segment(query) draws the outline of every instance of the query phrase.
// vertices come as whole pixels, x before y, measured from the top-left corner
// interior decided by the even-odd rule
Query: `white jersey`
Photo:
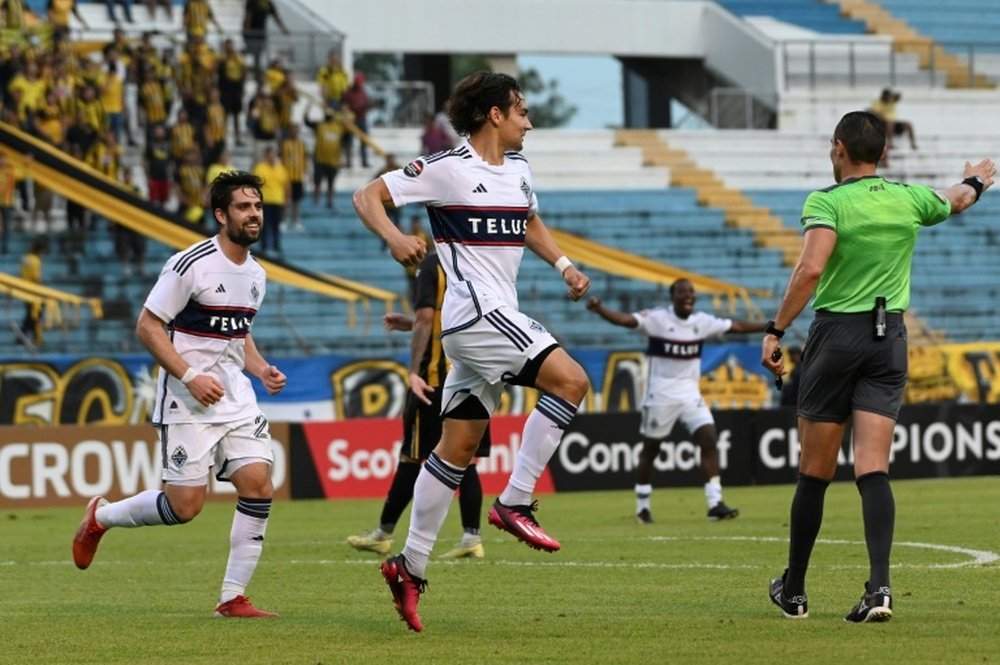
[[[482,160],[466,140],[458,148],[418,158],[405,167],[382,176],[396,206],[414,203],[426,204],[430,220],[431,230],[447,279],[447,287],[442,308],[442,335],[471,326],[485,314],[501,306],[517,309],[516,281],[524,249],[527,222],[538,212],[530,168],[521,153],[508,151],[501,166],[493,166]]]
[[[250,256],[241,266],[231,262],[221,250],[216,237],[198,243],[172,256],[167,262],[144,304],[145,308],[167,323],[174,347],[185,361],[198,372],[210,374],[220,382],[225,392],[224,397],[214,405],[204,407],[190,393],[185,385],[165,371],[160,372],[152,420],[154,425],[193,422],[214,423],[242,420],[251,412],[256,413],[256,398],[250,381],[245,372],[245,337],[250,332],[254,317],[265,294],[266,284],[264,269]]]
[[[633,313],[639,324],[638,328],[649,336],[647,351],[649,362],[647,388],[643,406],[661,405],[679,399],[700,395],[701,356],[703,343],[708,338],[723,334],[732,327],[732,321],[701,312],[694,312],[686,319],[678,318],[672,307],[656,308]]]

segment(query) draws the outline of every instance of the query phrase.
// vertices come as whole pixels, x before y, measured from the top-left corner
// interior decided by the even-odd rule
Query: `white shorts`
[[[442,338],[442,347],[453,365],[445,380],[442,395],[442,415],[460,405],[468,395],[476,396],[491,415],[498,407],[505,382],[512,382],[532,359],[545,350],[558,344],[554,337],[540,324],[517,310],[501,307],[485,314],[477,322],[465,329],[448,334]]]
[[[679,418],[689,434],[693,435],[695,431],[708,424],[714,424],[714,419],[710,411],[700,394],[696,394],[689,399],[673,401],[665,404],[656,404],[642,407],[642,420],[640,428],[640,433],[644,438],[661,439],[668,436]]]
[[[158,428],[163,469],[162,481],[173,485],[196,486],[208,485],[211,468],[216,467],[216,479],[227,481],[236,470],[254,462],[273,463],[273,452],[267,418],[261,413],[253,417],[241,421],[222,423],[183,423],[163,425]]]

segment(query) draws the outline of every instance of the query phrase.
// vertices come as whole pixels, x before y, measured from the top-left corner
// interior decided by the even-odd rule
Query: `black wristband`
[[[984,183],[981,177],[977,176],[971,176],[963,180],[962,184],[971,186],[976,192],[976,202],[980,199],[984,187]]]
[[[768,321],[764,332],[767,334],[772,335],[779,339],[783,337],[786,331],[776,328],[774,320]]]

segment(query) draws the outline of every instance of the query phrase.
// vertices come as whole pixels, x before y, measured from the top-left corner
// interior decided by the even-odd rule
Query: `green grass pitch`
[[[91,569],[79,572],[71,562],[70,541],[84,509],[2,510],[0,521],[0,664],[114,664],[521,663],[1000,663],[1000,485],[996,478],[896,481],[897,522],[893,578],[896,616],[887,624],[853,625],[841,620],[860,596],[867,571],[858,495],[852,483],[835,483],[828,492],[825,519],[808,579],[810,619],[785,620],[766,598],[767,582],[784,567],[791,486],[726,488],[726,501],[743,512],[735,521],[708,523],[701,489],[659,489],[653,494],[655,525],[637,525],[630,491],[541,495],[539,521],[562,542],[562,552],[547,555],[530,549],[484,523],[485,560],[432,563],[420,609],[426,627],[422,634],[410,633],[396,615],[374,556],[355,552],[343,543],[346,536],[376,524],[381,500],[287,501],[274,506],[263,557],[248,593],[259,607],[282,613],[275,620],[228,620],[211,618],[227,555],[232,505],[211,503],[193,523],[175,528],[116,529],[107,535]],[[459,538],[458,506],[453,506],[435,552],[445,552]],[[404,516],[392,551],[402,548],[408,516]]]

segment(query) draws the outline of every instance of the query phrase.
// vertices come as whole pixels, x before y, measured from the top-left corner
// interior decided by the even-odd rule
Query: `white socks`
[[[636,502],[636,513],[640,512],[645,509],[647,510],[651,510],[651,502],[652,484],[635,484]]]
[[[131,497],[99,507],[94,514],[98,524],[105,528],[116,527],[134,528],[143,526],[164,525],[172,525],[180,523],[174,514],[164,492],[157,490],[147,490]]]
[[[255,569],[262,551],[263,542],[272,500],[261,498],[247,498],[239,497],[232,524],[230,537],[231,547],[219,602],[224,603],[238,596],[243,595]]]
[[[438,534],[449,510],[454,494],[460,485],[464,470],[453,466],[440,458],[432,452],[424,464],[415,482],[408,536],[402,552],[409,573],[421,578],[425,576],[427,564]]]
[[[535,408],[527,418],[522,435],[522,445],[517,455],[514,468],[506,487],[499,497],[500,503],[507,506],[525,505],[531,503],[533,490],[538,480],[559,444],[565,429],[576,414],[577,407],[569,402],[553,395],[547,393],[542,395]]]
[[[714,476],[704,485],[707,503],[709,509],[714,508],[722,499],[722,491],[721,480],[719,476]]]

